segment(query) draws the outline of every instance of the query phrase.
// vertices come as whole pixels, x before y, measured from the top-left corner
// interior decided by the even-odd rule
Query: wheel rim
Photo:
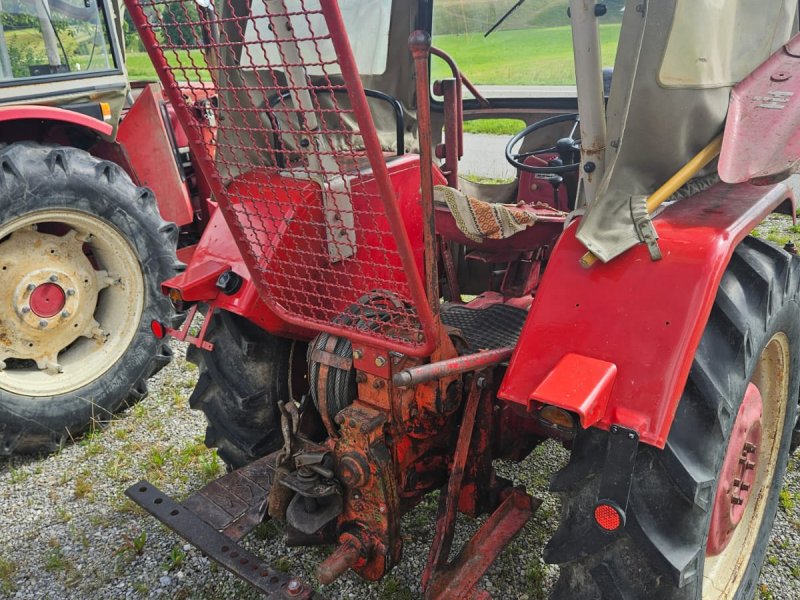
[[[764,517],[781,449],[788,404],[789,362],[789,344],[785,334],[779,333],[772,337],[762,353],[736,418],[721,472],[712,513],[708,545],[704,568],[703,600],[720,600],[732,598],[740,586],[755,546]]]
[[[135,251],[124,236],[113,226],[92,214],[66,209],[56,209],[29,213],[0,226],[0,270],[4,283],[0,290],[0,390],[31,397],[45,397],[69,393],[82,387],[106,373],[126,351],[138,329],[144,307],[144,277]]]

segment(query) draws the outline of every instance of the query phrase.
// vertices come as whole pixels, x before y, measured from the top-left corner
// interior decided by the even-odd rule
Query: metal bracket
[[[639,239],[647,245],[652,260],[659,260],[663,257],[658,244],[658,234],[652,222],[650,214],[647,209],[647,196],[631,196],[630,203],[630,208],[632,217]]]
[[[611,425],[604,466],[598,496],[598,504],[610,504],[619,510],[624,522],[624,518],[627,508],[633,475],[639,444],[639,435],[636,431],[616,425]]]

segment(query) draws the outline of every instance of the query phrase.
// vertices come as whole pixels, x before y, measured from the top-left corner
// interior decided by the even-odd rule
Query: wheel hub
[[[80,337],[103,337],[93,316],[98,302],[98,293],[114,281],[106,271],[96,271],[84,251],[84,245],[91,236],[72,230],[61,236],[39,232],[35,226],[16,230],[0,247],[3,271],[8,285],[0,289],[0,320],[9,324],[0,340],[0,369],[7,359],[34,360],[39,369],[58,374],[62,369],[58,362],[58,354]]]
[[[762,437],[762,423],[763,403],[760,391],[754,384],[749,383],[742,404],[736,418],[721,472],[716,497],[714,502],[706,556],[716,556],[723,552],[730,542],[737,527],[741,523],[751,497],[757,469]]]
[[[65,290],[55,283],[48,282],[37,286],[31,294],[29,301],[31,310],[39,317],[50,318],[61,312],[65,304],[66,298]]]

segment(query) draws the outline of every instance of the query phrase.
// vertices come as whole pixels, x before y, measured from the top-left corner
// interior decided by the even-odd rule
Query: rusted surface
[[[143,480],[127,489],[126,495],[175,532],[201,550],[210,558],[234,574],[243,579],[259,590],[268,598],[291,600],[323,600],[322,596],[314,592],[312,586],[279,570],[273,568],[225,535],[219,532],[191,511],[177,503],[150,483]]]
[[[410,368],[394,375],[393,381],[396,386],[410,386],[417,385],[437,379],[441,377],[450,376],[493,365],[507,360],[512,354],[514,350],[514,346],[510,346],[484,352],[460,356],[450,359]]]
[[[422,578],[422,589],[427,589],[433,576],[446,562],[449,556],[454,532],[455,521],[465,468],[473,434],[478,406],[482,396],[485,382],[485,377],[479,374],[474,381],[466,403],[453,458],[446,491],[441,495],[434,537]]]
[[[435,573],[425,593],[425,600],[446,600],[468,598],[489,598],[488,594],[476,588],[480,579],[505,547],[527,522],[542,503],[541,499],[535,499],[519,489],[513,489],[494,513],[490,516],[473,537],[462,549],[451,564]]]

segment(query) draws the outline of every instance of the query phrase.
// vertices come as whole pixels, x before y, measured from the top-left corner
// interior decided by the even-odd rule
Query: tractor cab
[[[108,0],[87,1],[65,0],[13,0],[2,4],[0,24],[0,106],[42,105],[60,108],[112,125],[112,133],[116,129],[128,92],[124,63],[124,53],[119,42],[115,4]]]

